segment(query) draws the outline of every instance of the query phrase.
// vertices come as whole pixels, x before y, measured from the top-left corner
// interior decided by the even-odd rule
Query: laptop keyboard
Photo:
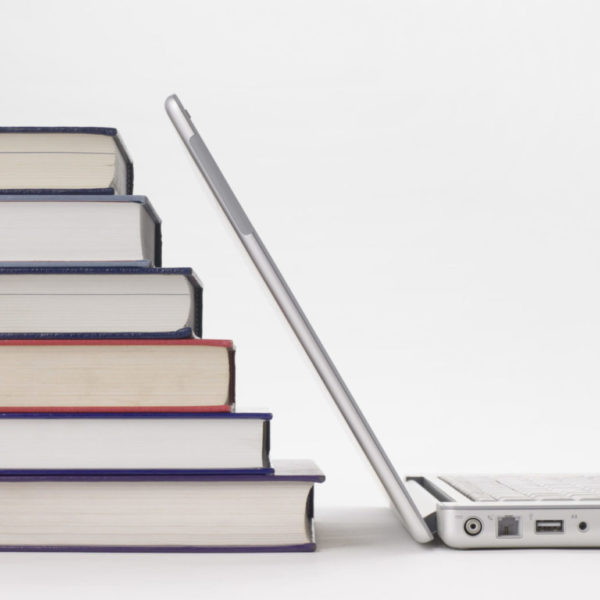
[[[600,475],[501,475],[499,476],[441,476],[440,479],[456,489],[465,496],[476,502],[553,501],[600,501]]]

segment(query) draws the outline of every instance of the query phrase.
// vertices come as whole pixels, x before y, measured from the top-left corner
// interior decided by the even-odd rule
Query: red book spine
[[[83,407],[55,406],[44,406],[40,407],[30,406],[15,406],[5,407],[0,405],[0,413],[151,413],[203,413],[232,412],[232,405],[204,406],[144,406],[92,407],[87,406]]]

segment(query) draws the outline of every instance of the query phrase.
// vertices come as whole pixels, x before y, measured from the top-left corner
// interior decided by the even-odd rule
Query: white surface
[[[364,508],[321,510],[319,530],[320,550],[309,554],[186,555],[46,554],[5,554],[2,561],[2,591],[17,593],[17,597],[58,597],[59,590],[69,598],[85,597],[101,599],[111,595],[121,598],[162,598],[166,596],[188,599],[208,596],[217,600],[228,600],[233,597],[304,599],[311,597],[396,599],[400,597],[436,598],[478,598],[495,599],[535,597],[558,598],[589,594],[597,567],[597,552],[592,550],[454,551],[441,546],[418,546],[404,536],[391,511],[384,508]]]
[[[136,192],[148,195],[164,221],[164,264],[194,266],[205,284],[205,335],[235,338],[238,348],[238,396],[240,409],[260,405],[273,410],[273,456],[314,458],[329,477],[316,494],[321,551],[314,556],[192,557],[0,556],[3,585],[56,597],[119,586],[133,593],[196,595],[211,584],[223,598],[241,589],[266,598],[337,594],[397,597],[400,583],[413,593],[460,591],[463,597],[480,597],[483,579],[487,596],[531,590],[548,598],[592,586],[597,551],[460,552],[418,547],[374,512],[360,507],[357,517],[336,517],[340,505],[383,506],[386,500],[305,358],[196,173],[161,105],[170,92],[179,94],[393,460],[401,471],[598,471],[599,362],[600,156],[599,6],[591,2],[237,2],[106,2],[88,6],[58,1],[13,3],[4,12],[1,113],[6,124],[116,125],[136,163]],[[327,522],[339,546],[327,542]]]

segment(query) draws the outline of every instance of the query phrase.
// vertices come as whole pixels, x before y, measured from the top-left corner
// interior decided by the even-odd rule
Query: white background
[[[600,75],[599,5],[593,2],[323,2],[231,1],[211,2],[1,2],[0,68],[2,125],[104,125],[118,127],[135,162],[135,192],[149,196],[163,220],[165,266],[193,266],[205,284],[205,337],[233,338],[238,348],[238,408],[266,407],[274,412],[273,457],[315,458],[329,479],[316,492],[319,551],[315,555],[243,556],[0,555],[0,592],[7,597],[230,597],[298,598],[331,596],[390,598],[399,596],[503,597],[517,592],[555,597],[591,587],[597,566],[597,551],[535,551],[463,552],[415,545],[392,517],[383,494],[320,383],[187,156],[162,107],[166,95],[177,91],[398,469],[404,473],[474,471],[598,471],[600,320]]]

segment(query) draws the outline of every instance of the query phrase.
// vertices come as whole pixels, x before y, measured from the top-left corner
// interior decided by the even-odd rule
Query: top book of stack
[[[133,190],[133,166],[116,129],[95,127],[0,127],[0,193],[9,194],[131,194]]]

